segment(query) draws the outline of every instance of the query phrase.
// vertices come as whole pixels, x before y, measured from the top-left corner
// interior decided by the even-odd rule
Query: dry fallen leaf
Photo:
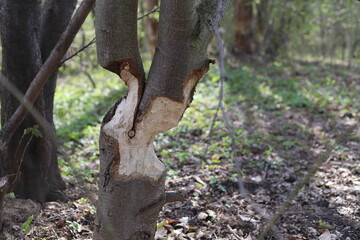
[[[330,231],[326,231],[317,238],[320,240],[331,240],[331,236],[329,232]]]
[[[240,219],[243,221],[247,222],[256,223],[260,221],[258,220],[257,220],[252,217],[251,217],[240,215]]]
[[[167,234],[167,228],[166,230],[164,226],[162,226],[158,228],[155,234],[155,240],[159,240],[164,239]]]
[[[204,212],[200,212],[197,217],[198,220],[201,221],[205,220],[208,216],[208,214]]]

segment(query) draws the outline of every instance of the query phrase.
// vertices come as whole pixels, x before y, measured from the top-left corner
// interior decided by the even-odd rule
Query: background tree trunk
[[[65,30],[70,20],[78,0],[65,0],[61,1],[57,0],[47,0],[42,7],[40,29],[40,46],[42,61],[44,63],[57,43],[61,35]],[[53,119],[54,98],[57,78],[57,70],[49,79],[44,87],[42,96],[44,100],[45,109],[45,118],[52,128],[55,136],[55,127]],[[49,175],[54,177],[54,180],[51,185],[58,187],[58,183],[61,183],[60,187],[61,189],[65,187],[61,178],[57,162],[57,146],[52,142],[50,142],[50,162]],[[57,191],[50,191],[47,195],[47,200],[56,200],[59,196]]]
[[[156,46],[157,44],[158,30],[158,26],[159,24],[157,19],[151,16],[149,16],[146,20],[146,34],[148,41],[150,49],[151,54],[154,55]],[[158,5],[158,0],[146,0],[146,9],[148,12],[154,9],[154,7]]]
[[[235,41],[234,39],[236,51],[241,54],[252,54],[256,51],[257,43],[256,35],[254,27],[255,27],[255,19],[253,9],[253,0],[237,0],[235,6],[235,10],[233,22],[234,26],[235,34]]]
[[[146,240],[154,238],[157,217],[163,205],[168,202],[183,200],[182,195],[172,192],[165,192],[165,167],[155,154],[153,144],[154,137],[159,133],[176,126],[190,103],[197,83],[207,70],[211,61],[207,59],[207,46],[212,37],[212,27],[218,23],[216,16],[218,1],[214,0],[201,1],[197,8],[193,0],[163,0],[161,4],[158,41],[153,62],[146,83],[141,60],[138,49],[136,27],[137,1],[131,0],[110,1],[98,0],[96,4],[96,28],[98,59],[101,66],[119,75],[128,87],[128,94],[114,105],[105,116],[102,125],[100,137],[100,171],[99,198],[97,206],[97,215],[94,232],[94,239]]]
[[[55,1],[45,1],[44,10],[40,21],[40,1],[35,0],[29,1],[22,0],[16,1],[7,0],[2,2],[1,23],[1,38],[3,49],[3,63],[2,74],[21,91],[25,93],[31,82],[54,46],[68,23],[75,6],[76,1],[61,1],[61,5]],[[24,154],[21,170],[21,177],[14,191],[19,198],[28,198],[42,202],[64,198],[59,190],[64,189],[65,185],[60,176],[56,155],[56,147],[43,133],[43,137],[32,137],[28,135],[23,136],[24,129],[32,127],[37,124],[32,117],[28,116],[13,135],[10,140],[6,153],[0,156],[0,176],[16,173],[22,155]],[[53,127],[52,114],[52,102],[54,93],[56,77],[54,76],[34,105]],[[7,90],[1,89],[1,117],[2,127],[9,120],[19,104]],[[25,145],[29,142],[29,146],[25,150]]]

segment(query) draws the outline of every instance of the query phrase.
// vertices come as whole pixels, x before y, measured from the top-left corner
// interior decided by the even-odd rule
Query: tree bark
[[[68,25],[75,8],[77,0],[47,0],[42,7],[40,27],[40,46],[42,61],[44,64],[47,59],[59,40],[61,35],[65,30]],[[44,100],[45,119],[49,124],[55,137],[56,133],[53,117],[54,99],[57,76],[57,69],[52,75],[44,86],[42,96]],[[52,141],[49,141],[50,145],[49,154],[50,162],[49,175],[55,177],[55,182],[50,183],[56,187],[60,182],[60,189],[65,188],[65,184],[61,178],[57,162],[57,144]],[[47,200],[56,200],[58,197],[58,193],[51,190],[47,195]]]
[[[197,83],[207,70],[211,61],[207,59],[206,48],[212,36],[212,30],[217,10],[217,0],[205,0],[196,6],[194,0],[163,0],[161,4],[158,43],[148,79],[146,83],[137,43],[136,24],[137,0],[115,0],[109,1],[99,0],[96,4],[96,29],[98,56],[99,63],[105,68],[119,75],[128,87],[128,93],[126,97],[120,99],[109,111],[104,118],[100,135],[100,173],[99,196],[94,233],[94,239],[146,240],[154,238],[157,216],[163,205],[167,202],[183,200],[182,195],[172,192],[167,194],[164,189],[166,172],[164,164],[156,157],[153,145],[153,139],[159,133],[176,126],[190,103]]]
[[[12,134],[5,151],[0,156],[0,176],[3,176],[16,173],[22,158],[21,173],[21,177],[17,185],[14,190],[17,196],[21,198],[28,198],[43,202],[49,200],[54,200],[64,197],[58,192],[66,186],[60,177],[59,170],[56,159],[56,148],[53,143],[49,140],[46,133],[41,137],[32,137],[29,135],[24,135],[24,129],[32,127],[37,124],[33,117],[29,116],[24,119],[19,128]],[[40,43],[40,1],[36,0],[24,0],[14,1],[8,0],[3,2],[1,16],[1,37],[3,49],[3,65],[2,72],[6,79],[15,85],[21,92],[25,93],[47,56],[42,56],[42,52],[54,46],[58,39],[47,42],[43,48]],[[1,101],[1,115],[2,127],[7,125],[19,104],[11,94],[6,90],[2,88]],[[49,32],[43,28],[41,31],[43,35],[50,34],[48,35],[57,34],[57,38],[64,29],[68,22],[75,5],[73,0],[71,4],[65,4],[60,8],[64,15],[52,22],[53,29]],[[42,91],[34,106],[47,121],[48,119],[52,125],[52,111],[49,107],[49,98],[54,93],[49,86],[47,90]],[[47,1],[44,6],[45,10],[51,1]],[[57,14],[53,13],[48,19],[48,21]],[[25,150],[25,145],[29,142],[29,146]]]

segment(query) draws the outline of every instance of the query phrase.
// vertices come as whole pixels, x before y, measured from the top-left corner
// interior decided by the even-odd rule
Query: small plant
[[[318,222],[319,226],[319,227],[324,228],[331,228],[331,225],[329,224],[327,224],[320,219]]]
[[[68,225],[72,230],[77,231],[79,230],[81,225],[77,222],[73,221],[66,221],[66,225]]]
[[[212,187],[215,188],[215,187],[219,190],[225,193],[227,193],[227,191],[225,187],[223,185],[219,184],[220,180],[219,178],[214,177],[212,178],[211,178],[209,182]]]
[[[42,134],[39,129],[39,125],[34,125],[33,127],[27,128],[24,130],[24,135],[31,134],[32,134],[37,137],[42,137]]]
[[[14,199],[16,197],[14,192],[11,192],[7,194],[7,197],[10,199]]]
[[[158,228],[162,227],[166,225],[166,221],[164,221],[162,222],[158,224],[157,223],[157,228]]]
[[[296,144],[297,146],[297,142],[288,140],[286,141],[285,141],[281,144],[287,149],[289,149],[295,146]]]
[[[77,200],[81,203],[87,203],[87,199],[83,198],[81,198]]]
[[[21,229],[25,231],[25,232],[27,235],[30,231],[31,230],[30,225],[32,223],[33,219],[33,215],[31,215],[26,221],[26,222],[21,225]]]
[[[255,161],[252,161],[248,163],[244,166],[247,168],[253,168],[257,167],[261,169],[264,169],[265,167],[264,163]]]

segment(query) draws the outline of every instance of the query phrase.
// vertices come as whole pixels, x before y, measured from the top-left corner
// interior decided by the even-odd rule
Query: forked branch
[[[220,23],[213,20],[217,12],[217,0],[203,0],[197,6],[194,0],[163,0],[161,4],[160,13],[158,44],[151,67],[143,96],[139,108],[139,115],[137,121],[141,121],[157,98],[166,98],[166,101],[181,104],[181,109],[172,121],[177,123],[171,127],[176,126],[192,99],[195,88],[201,77],[208,71],[209,65],[213,61],[208,59],[207,52],[207,47],[213,35],[213,26]],[[158,111],[164,117],[158,116],[159,119],[165,118],[169,119],[168,109],[165,105],[165,111]],[[226,5],[227,0],[220,0]]]

